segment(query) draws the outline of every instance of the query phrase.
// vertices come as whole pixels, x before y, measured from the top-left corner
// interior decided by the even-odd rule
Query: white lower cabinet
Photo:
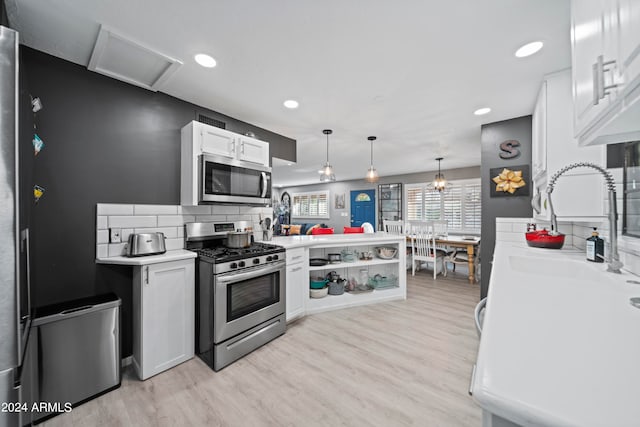
[[[308,288],[308,265],[306,253],[304,248],[287,249],[286,256],[287,260],[286,275],[286,320],[289,321],[305,315],[305,300],[307,296]]]
[[[194,323],[195,287],[195,264],[193,259],[138,266],[134,267],[133,313],[133,363],[139,378],[144,380],[194,357],[194,341],[195,327]]]

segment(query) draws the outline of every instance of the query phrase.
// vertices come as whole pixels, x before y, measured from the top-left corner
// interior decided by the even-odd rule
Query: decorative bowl
[[[377,257],[383,259],[387,260],[389,259],[393,259],[397,253],[397,248],[391,247],[376,247],[375,249]]]

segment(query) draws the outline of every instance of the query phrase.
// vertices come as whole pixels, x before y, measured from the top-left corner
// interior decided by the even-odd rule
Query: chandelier
[[[437,157],[439,158],[434,159],[438,161],[438,172],[435,176],[435,181],[434,179],[433,186],[434,190],[438,191],[439,192],[443,192],[445,189],[447,183],[444,176],[441,172],[440,165],[441,160],[443,160],[443,157]]]

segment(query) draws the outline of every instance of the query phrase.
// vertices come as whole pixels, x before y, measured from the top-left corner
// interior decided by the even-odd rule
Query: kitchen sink
[[[586,259],[585,261],[570,259],[555,259],[543,257],[527,257],[515,255],[509,255],[509,262],[510,268],[515,272],[548,277],[561,277],[574,280],[582,280],[595,281],[593,266],[588,265]]]

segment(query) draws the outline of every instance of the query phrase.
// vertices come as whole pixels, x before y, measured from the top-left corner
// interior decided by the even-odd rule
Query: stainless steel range
[[[186,223],[186,248],[198,253],[196,281],[196,353],[211,367],[217,371],[284,333],[286,329],[285,310],[285,248],[270,244],[252,243],[249,248],[235,249],[225,247],[226,232],[244,230],[249,224],[244,222],[227,222],[223,223]]]

